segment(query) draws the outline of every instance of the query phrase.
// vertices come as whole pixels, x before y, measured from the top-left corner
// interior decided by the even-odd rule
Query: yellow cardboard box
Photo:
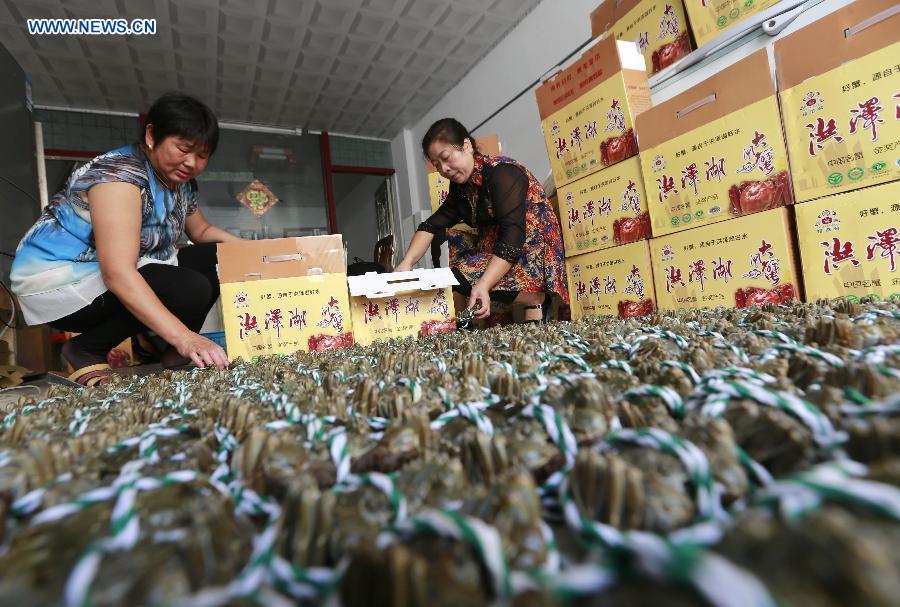
[[[685,0],[685,7],[696,42],[698,47],[702,46],[725,31],[755,14],[776,4],[779,0]]]
[[[764,48],[677,96],[642,113],[636,120],[641,151],[640,160],[646,187],[653,234],[657,236],[750,213],[763,211],[793,203],[788,165],[777,102],[766,52]]]
[[[428,170],[427,175],[429,190],[429,195],[432,212],[436,212],[439,207],[449,195],[449,190],[450,182],[438,173],[437,169],[430,161],[426,161]],[[500,143],[498,135],[489,135],[475,139],[477,148],[482,154],[495,156],[500,154]],[[459,231],[478,232],[475,228],[471,227],[464,223],[460,222],[451,228]]]
[[[691,52],[692,46],[683,2],[679,0],[606,0],[591,13],[592,37],[599,37],[610,31],[616,39],[634,42],[644,57],[649,73],[654,74],[667,67]]]
[[[802,201],[900,179],[900,12],[888,17],[896,5],[896,0],[867,0],[856,2],[824,17],[775,43],[776,70],[796,199]]]
[[[876,296],[880,298],[900,299],[900,236],[900,180],[890,183],[830,196],[795,206],[796,221],[806,297],[809,302],[821,298]]]
[[[651,236],[646,196],[638,157],[633,157],[562,187],[557,190],[560,201],[560,215],[566,257],[646,239]]]
[[[573,257],[566,259],[569,288],[571,296],[570,304],[573,321],[588,316],[614,315],[624,318],[643,316],[652,313],[655,308],[655,297],[648,241],[641,241]]]
[[[799,297],[795,259],[787,209],[775,209],[714,225],[704,226],[650,240],[657,301],[660,308],[676,310],[721,306],[742,308],[755,304],[788,302]]]
[[[253,360],[260,356],[292,353],[298,350],[319,351],[353,344],[352,329],[344,252],[341,234],[332,235],[221,243],[217,244],[218,264],[227,354],[230,360],[240,357],[246,360]]]
[[[423,269],[385,274],[370,273],[360,276],[347,277],[351,298],[351,312],[355,342],[363,346],[378,342],[456,330],[451,286],[459,284],[449,267],[427,270]]]
[[[637,154],[638,150],[633,128],[634,117],[651,105],[649,87],[642,57],[634,44],[615,40],[611,36],[593,45],[572,65],[545,82],[536,91],[539,114],[555,185],[559,187]]]

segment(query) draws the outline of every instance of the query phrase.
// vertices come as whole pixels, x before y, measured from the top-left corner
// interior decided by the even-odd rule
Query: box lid
[[[316,275],[346,272],[343,243],[341,234],[217,243],[218,269],[220,282],[227,283]]]
[[[900,7],[895,0],[860,0],[823,17],[776,42],[774,48],[779,91],[789,89],[809,78],[832,70],[843,64],[900,41]]]
[[[604,0],[598,7],[591,12],[590,16],[591,22],[592,38],[596,38],[603,35],[613,27],[620,20],[639,4],[643,0]]]
[[[570,66],[558,72],[544,82],[535,92],[538,105],[539,117],[543,120],[616,74],[624,70],[647,71],[644,59],[633,42],[617,41],[611,36],[594,43]]]
[[[436,269],[420,269],[404,272],[385,273],[381,274],[373,272],[366,273],[365,275],[348,277],[348,283],[351,296],[364,296],[371,299],[391,296],[404,292],[440,289],[459,284],[449,267]]]

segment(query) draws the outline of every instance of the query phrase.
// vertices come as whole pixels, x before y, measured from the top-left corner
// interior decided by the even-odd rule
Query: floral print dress
[[[433,215],[419,226],[418,230],[434,233],[462,222],[478,230],[477,234],[448,230],[450,267],[458,271],[473,285],[482,276],[492,256],[498,256],[514,265],[491,290],[501,292],[541,292],[558,295],[565,303],[569,302],[565,267],[563,242],[558,218],[547,200],[543,187],[524,166],[507,157],[476,154],[474,170],[466,184],[451,183],[447,198]]]

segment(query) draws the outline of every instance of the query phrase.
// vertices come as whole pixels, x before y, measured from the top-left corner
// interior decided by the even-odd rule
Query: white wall
[[[386,177],[367,175],[355,179],[355,185],[347,193],[338,193],[339,181],[351,177],[347,175],[334,174],[336,199],[335,201],[338,231],[342,234],[344,242],[348,250],[348,263],[352,263],[354,255],[365,261],[372,261],[377,232],[377,225],[375,207],[375,193]]]
[[[600,0],[543,0],[540,4],[520,23],[436,105],[418,123],[403,131],[392,141],[392,152],[397,169],[399,206],[401,214],[401,222],[417,211],[429,209],[426,170],[420,147],[421,138],[434,121],[444,117],[454,117],[471,129],[495,111],[591,37],[590,12],[600,4]],[[540,180],[545,179],[550,171],[534,94],[532,90],[526,93],[496,117],[474,132],[475,136],[499,134],[503,153],[523,163]],[[413,234],[403,232],[404,249]]]

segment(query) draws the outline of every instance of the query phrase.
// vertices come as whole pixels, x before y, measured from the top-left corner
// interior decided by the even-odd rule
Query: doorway
[[[380,226],[385,220],[379,221],[379,215],[377,199],[380,192],[384,191],[390,178],[385,176],[356,173],[336,173],[333,176],[335,208],[337,224],[336,232],[341,234],[347,251],[348,262],[353,263],[356,258],[363,261],[374,261],[374,250],[376,242],[386,234],[381,234]]]

